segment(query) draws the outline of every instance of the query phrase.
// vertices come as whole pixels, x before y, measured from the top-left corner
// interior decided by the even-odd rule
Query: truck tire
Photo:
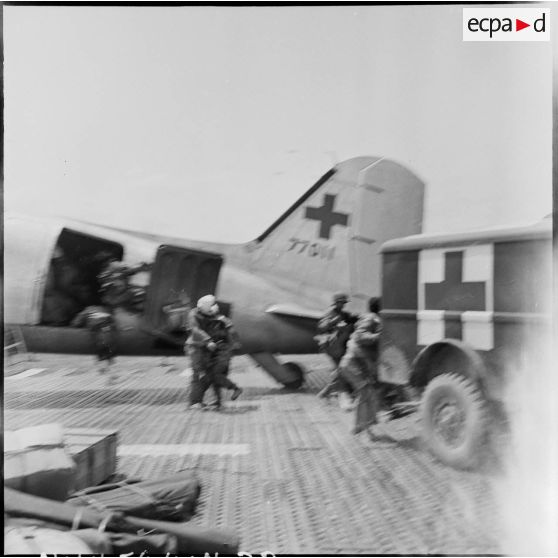
[[[422,425],[422,436],[430,451],[442,462],[451,466],[466,469],[473,468],[479,464],[481,456],[480,450],[486,434],[486,406],[482,395],[474,382],[469,379],[454,373],[444,373],[435,377],[425,388],[420,405],[420,417]]]
[[[294,380],[284,384],[287,389],[297,390],[303,385],[304,381],[304,369],[298,363],[292,362],[287,362],[282,365],[290,371],[296,374],[297,378]]]

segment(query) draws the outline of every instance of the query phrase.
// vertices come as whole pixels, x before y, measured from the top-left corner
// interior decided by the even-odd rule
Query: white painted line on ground
[[[47,370],[46,368],[33,368],[24,371],[18,374],[8,376],[4,379],[21,379],[36,375]]]
[[[248,455],[250,452],[250,444],[231,444],[193,443],[191,444],[150,444],[120,445],[117,450],[118,456],[164,456],[177,455],[181,456],[190,455],[206,455],[229,456]]]

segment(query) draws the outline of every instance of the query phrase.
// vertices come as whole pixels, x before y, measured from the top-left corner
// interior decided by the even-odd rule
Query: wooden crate
[[[100,484],[116,472],[117,439],[118,431],[80,428],[66,429],[64,435],[66,447],[74,460],[77,469],[76,473],[75,490],[79,490]]]
[[[76,467],[69,453],[63,445],[64,439],[62,425],[54,423],[28,427],[13,431],[4,431],[4,480],[5,486],[31,494],[42,497],[61,501],[65,500],[75,484]]]

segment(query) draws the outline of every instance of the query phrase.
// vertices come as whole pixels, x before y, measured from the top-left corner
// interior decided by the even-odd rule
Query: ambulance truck
[[[552,327],[552,220],[548,218],[532,226],[439,235],[417,235],[389,241],[382,246],[383,266],[382,286],[384,331],[383,354],[396,365],[391,368],[401,376],[394,382],[409,384],[420,397],[419,409],[422,435],[430,451],[443,462],[456,467],[469,468],[478,464],[487,435],[498,417],[506,417],[506,399],[511,380],[519,374],[528,374],[537,382],[537,368],[548,362]],[[389,366],[382,369],[389,375]]]

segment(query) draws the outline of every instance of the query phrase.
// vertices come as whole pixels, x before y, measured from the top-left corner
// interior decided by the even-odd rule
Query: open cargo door
[[[150,328],[168,332],[174,328],[169,325],[169,308],[182,309],[185,314],[189,308],[194,307],[198,299],[202,296],[215,293],[223,257],[219,254],[166,245],[161,245],[157,251],[155,262],[152,270],[150,284],[147,292],[144,317],[146,323]]]

